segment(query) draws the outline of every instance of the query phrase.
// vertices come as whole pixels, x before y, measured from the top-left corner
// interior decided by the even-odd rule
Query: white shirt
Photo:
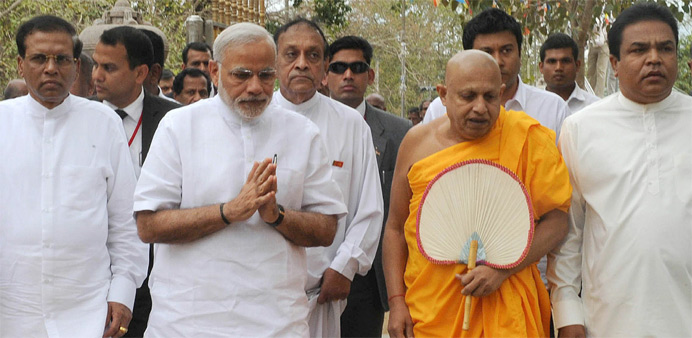
[[[591,104],[600,100],[599,97],[586,91],[582,89],[575,83],[575,87],[569,97],[566,101],[569,108],[569,113],[570,115],[579,111],[585,107]]]
[[[316,300],[322,275],[327,268],[331,268],[351,280],[356,273],[365,275],[370,269],[376,253],[382,224],[383,212],[383,201],[372,137],[369,127],[361,115],[352,108],[318,93],[302,104],[295,105],[282,96],[280,91],[275,91],[273,100],[276,104],[304,115],[317,125],[327,146],[329,161],[332,166],[333,177],[340,188],[347,205],[348,215],[339,220],[337,232],[332,245],[326,248],[322,247],[308,249],[308,282],[305,289]],[[341,312],[332,311],[334,316],[330,324],[338,324]],[[311,311],[311,316],[317,311],[328,311],[323,308]],[[311,336],[319,335],[311,326]],[[324,336],[334,335],[328,329]]]
[[[136,180],[128,153],[121,121],[117,114],[101,103],[70,95],[59,106],[49,110],[28,95],[0,103],[0,194],[0,337],[101,337],[104,332],[108,301],[120,302],[132,309],[136,288],[144,281],[148,262],[148,246],[139,240],[132,213],[132,197]]]
[[[555,94],[523,83],[518,76],[518,85],[517,90],[513,98],[507,101],[504,106],[506,110],[524,111],[524,112],[538,121],[544,126],[556,132],[556,140],[558,139],[562,123],[569,114],[569,108],[563,99],[559,96]],[[439,97],[432,101],[424,118],[422,123],[426,123],[446,114],[446,109]]]
[[[277,156],[277,201],[287,209],[314,212],[331,215],[341,215],[347,212],[338,188],[331,178],[331,168],[327,161],[327,153],[316,126],[303,116],[272,105],[260,116],[250,121],[243,120],[217,96],[169,112],[161,121],[155,135],[135,193],[135,211],[194,208],[229,201],[238,195],[255,161]],[[149,281],[153,305],[145,335],[155,337],[245,337],[250,336],[283,337],[307,336],[307,299],[304,289],[307,268],[305,249],[290,242],[255,213],[249,220],[235,223],[222,230],[192,242],[183,244],[155,244],[156,260]]]
[[[556,248],[550,256],[549,271],[556,328],[576,324],[585,324],[587,335],[597,337],[635,336],[692,337],[692,147],[692,98],[674,91],[661,102],[645,105],[636,103],[617,93],[603,99],[566,119],[560,141],[562,153],[569,170],[573,192],[569,220],[569,232],[561,247]]]
[[[137,179],[141,173],[142,159],[142,127],[140,121],[143,111],[144,88],[142,88],[139,96],[131,104],[126,107],[121,109],[127,113],[126,117],[121,120],[126,134],[126,145],[134,135],[134,138],[129,146],[129,150]],[[114,110],[119,109],[118,107],[109,102],[104,100],[103,103]],[[138,132],[135,134],[135,130]]]

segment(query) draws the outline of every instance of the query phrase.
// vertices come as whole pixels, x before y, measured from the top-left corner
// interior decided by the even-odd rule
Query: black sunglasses
[[[340,62],[334,62],[329,65],[328,70],[336,74],[343,74],[349,67],[354,74],[360,74],[365,72],[369,69],[369,65],[366,62],[358,61],[350,63]]]

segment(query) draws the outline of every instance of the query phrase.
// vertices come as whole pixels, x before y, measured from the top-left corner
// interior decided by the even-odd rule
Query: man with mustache
[[[692,98],[673,89],[677,74],[678,29],[676,20],[667,8],[653,3],[640,3],[626,9],[619,15],[608,33],[611,65],[620,83],[620,91],[593,104],[566,119],[560,141],[561,150],[568,168],[573,189],[571,208],[569,212],[569,231],[563,243],[550,254],[549,275],[555,323],[561,337],[630,337],[635,336],[692,337],[692,254],[692,151],[689,146],[692,142]]]
[[[313,22],[305,19],[297,19],[280,27],[274,35],[278,48],[279,89],[274,94],[275,103],[285,108],[296,111],[316,123],[326,145],[329,163],[332,167],[333,178],[343,194],[349,215],[340,219],[334,242],[327,248],[308,248],[308,281],[305,289],[310,300],[310,336],[315,337],[340,337],[340,317],[345,307],[353,279],[356,274],[364,276],[370,269],[377,251],[383,216],[383,200],[373,140],[367,123],[356,110],[317,92],[318,87],[327,69],[328,45],[319,26]]]
[[[338,218],[346,212],[339,189],[332,179],[331,166],[317,127],[305,117],[270,103],[276,74],[276,47],[270,34],[262,27],[249,23],[239,23],[226,28],[214,41],[214,59],[210,63],[210,73],[219,90],[216,97],[172,111],[161,121],[136,189],[134,206],[140,238],[147,243],[156,243],[156,262],[150,276],[152,308],[146,335],[154,337],[308,337],[308,300],[304,290],[307,267],[305,247],[328,246],[334,238]]]
[[[553,33],[546,40],[541,47],[539,68],[546,83],[546,90],[554,93],[560,96],[567,104],[571,113],[575,113],[586,106],[599,100],[600,98],[580,88],[577,84],[575,80],[582,63],[578,58],[579,52],[577,44],[570,36],[563,33]]]

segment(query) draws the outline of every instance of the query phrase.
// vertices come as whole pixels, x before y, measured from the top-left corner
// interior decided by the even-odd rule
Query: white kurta
[[[270,105],[261,116],[251,121],[244,121],[217,97],[170,111],[162,120],[155,135],[138,183],[135,195],[135,211],[192,208],[230,201],[238,195],[255,161],[277,156],[278,202],[286,208],[332,215],[343,215],[346,211],[339,189],[331,179],[331,169],[327,162],[327,154],[317,128],[312,122],[296,113]],[[305,249],[290,242],[255,213],[248,221],[234,223],[222,230],[192,242],[183,244],[155,244],[156,260],[149,281],[153,304],[146,335],[153,337],[282,337],[307,336],[307,298],[304,291],[306,264]]]
[[[148,261],[148,247],[139,240],[132,212],[135,178],[121,121],[115,112],[101,103],[69,95],[61,105],[49,110],[29,96],[0,102],[0,254],[0,337],[99,337],[103,335],[107,312],[107,301],[118,302],[132,308],[136,289],[145,278]]]
[[[506,110],[524,111],[524,112],[538,121],[544,126],[556,132],[556,140],[558,139],[563,121],[570,113],[568,106],[561,97],[553,93],[525,84],[518,77],[518,85],[517,90],[513,98],[507,101],[504,106]],[[431,102],[424,118],[423,123],[427,123],[446,114],[446,109],[439,98],[437,98]]]
[[[383,202],[379,176],[370,128],[361,115],[355,110],[343,104],[318,93],[307,101],[299,105],[292,104],[277,91],[274,95],[274,102],[282,107],[299,112],[316,123],[327,146],[329,162],[332,166],[333,176],[343,194],[349,214],[339,220],[337,234],[331,247],[308,248],[308,278],[306,289],[311,300],[310,323],[311,337],[340,337],[340,316],[346,304],[346,300],[336,301],[321,305],[316,303],[322,276],[328,267],[352,280],[356,273],[364,276],[371,267],[377,250],[383,217]]]
[[[570,111],[570,114],[576,113],[585,107],[600,100],[599,97],[586,91],[582,89],[575,83],[575,87],[574,89],[566,101]]]
[[[641,337],[648,336],[671,337],[692,337],[692,146],[692,98],[675,92],[659,103],[641,105],[629,100],[618,92],[569,117],[565,122],[560,143],[573,187],[572,203],[569,215],[569,232],[562,245],[550,254],[549,275],[556,328],[576,324],[585,324],[587,335],[595,337]]]

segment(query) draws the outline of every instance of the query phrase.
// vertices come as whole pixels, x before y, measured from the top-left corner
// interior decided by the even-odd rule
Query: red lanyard
[[[137,134],[142,122],[143,112],[142,110],[139,120],[133,133],[128,143],[128,146],[132,146],[131,145],[134,139]]]

